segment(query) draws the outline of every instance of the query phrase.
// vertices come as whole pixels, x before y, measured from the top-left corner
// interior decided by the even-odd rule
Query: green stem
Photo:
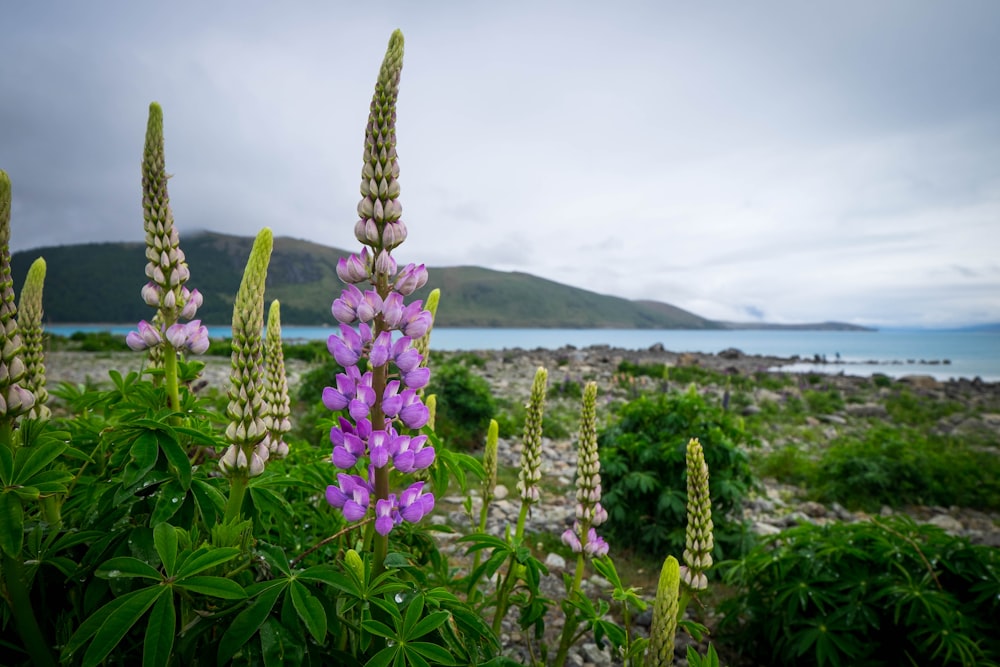
[[[484,493],[483,499],[483,503],[480,514],[479,529],[479,533],[485,533],[488,517],[489,504],[491,500],[490,496]],[[468,600],[470,604],[474,603],[479,596],[478,581],[471,581],[469,588],[469,596]],[[474,555],[474,560],[472,570],[474,573],[478,568],[481,560],[482,550],[477,550]]]
[[[51,527],[58,527],[61,523],[61,504],[55,494],[41,496],[39,499],[40,512],[43,519]]]
[[[565,664],[568,651],[575,641],[574,634],[578,625],[575,607],[567,610],[558,651],[555,660],[551,663],[557,666]],[[567,600],[580,590],[585,567],[585,557],[582,550],[578,554],[573,582],[570,589],[567,593]]]
[[[507,598],[515,578],[514,573],[517,564],[514,553],[512,553],[509,562],[506,574],[497,591],[495,614],[492,625],[494,633],[499,637],[502,621],[505,616],[508,609]]]
[[[170,408],[176,412],[180,411],[180,405],[179,390],[177,372],[177,352],[169,342],[165,340],[163,352],[164,356],[164,374],[167,394],[170,401]]]
[[[33,664],[44,667],[55,667],[56,663],[42,634],[41,629],[35,616],[26,584],[22,563],[19,559],[11,558],[6,552],[2,552],[3,579],[7,593],[8,600],[17,628]]]
[[[230,478],[230,493],[225,512],[225,523],[234,523],[241,519],[241,510],[245,494],[248,484],[248,479],[245,475],[245,471],[234,471],[234,473]]]

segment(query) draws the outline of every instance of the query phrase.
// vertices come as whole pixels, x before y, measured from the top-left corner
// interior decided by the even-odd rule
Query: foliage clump
[[[435,367],[432,379],[426,390],[426,394],[435,394],[437,398],[437,410],[435,428],[436,434],[455,448],[468,450],[479,446],[490,422],[496,415],[497,409],[488,382],[470,370],[465,364],[448,362]]]
[[[980,665],[1000,662],[1000,642],[995,631],[1000,612],[1000,549],[974,545],[932,526],[919,526],[903,516],[874,521],[820,526],[805,524],[776,535],[739,560],[719,564],[725,572],[724,581],[735,588],[735,595],[721,604],[723,634],[739,653],[764,665],[838,665],[893,666],[902,664],[925,665]]]
[[[746,495],[757,483],[750,468],[748,456],[742,445],[751,444],[737,417],[698,394],[693,386],[685,392],[640,397],[621,407],[616,421],[599,435],[604,487],[604,504],[610,518],[606,528],[612,542],[650,556],[684,551],[687,494],[685,484],[686,450],[689,438],[698,438],[704,449],[705,459],[710,470],[710,496],[715,518],[716,554],[739,554],[747,532],[737,514]]]

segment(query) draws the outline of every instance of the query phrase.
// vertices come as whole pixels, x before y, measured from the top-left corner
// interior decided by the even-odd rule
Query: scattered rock
[[[926,522],[940,528],[951,534],[961,534],[964,529],[962,523],[953,517],[947,514],[937,514]]]
[[[546,557],[544,563],[548,568],[558,570],[566,570],[566,562],[565,558],[558,554],[551,551]]]

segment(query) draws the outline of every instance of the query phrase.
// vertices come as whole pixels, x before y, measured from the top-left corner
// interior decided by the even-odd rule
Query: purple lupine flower
[[[408,389],[401,393],[403,403],[399,411],[399,419],[409,428],[414,429],[418,429],[424,426],[429,420],[429,413],[414,389]]]
[[[337,275],[344,282],[348,284],[354,284],[366,281],[370,278],[372,266],[371,258],[366,247],[360,254],[353,254],[346,258],[339,258],[337,266]]]
[[[405,474],[430,466],[434,459],[434,448],[426,445],[428,436],[402,432],[422,428],[429,420],[429,411],[416,393],[429,381],[429,370],[422,368],[423,356],[410,343],[429,329],[433,318],[418,301],[406,306],[404,299],[427,282],[426,266],[409,264],[400,273],[390,251],[405,240],[407,233],[400,204],[395,134],[395,104],[402,61],[402,36],[398,31],[392,36],[373,99],[366,138],[355,237],[365,246],[360,253],[338,260],[337,275],[346,285],[330,307],[341,331],[328,339],[328,351],[346,370],[336,377],[335,386],[323,389],[323,404],[331,410],[348,412],[330,432],[335,466],[348,470],[368,459],[367,479],[339,474],[340,485],[327,488],[327,500],[350,521],[359,520],[372,505],[377,533],[385,537],[402,521],[418,521],[435,507],[433,494],[423,492],[423,483],[413,485],[398,495],[386,491],[391,468]],[[366,361],[366,372],[362,374],[357,364]],[[368,281],[373,288],[366,290],[359,284]]]
[[[428,273],[424,263],[418,266],[411,263],[400,272],[396,279],[394,286],[395,291],[403,296],[408,296],[427,283]]]
[[[374,430],[368,441],[369,447],[368,447],[371,464],[376,468],[381,468],[385,467],[398,451],[399,445],[395,433],[385,430]]]
[[[126,343],[133,351],[140,351],[148,348],[157,346],[162,342],[162,338],[158,330],[145,320],[143,320],[138,323],[137,331],[130,332],[126,337]]]
[[[397,329],[401,320],[405,306],[403,299],[403,295],[397,292],[392,292],[383,300],[382,313],[384,324],[390,330]]]
[[[374,494],[374,489],[368,481],[359,476],[340,473],[338,477],[339,487],[331,485],[327,487],[326,498],[329,504],[342,510],[346,519],[350,521],[360,520],[367,512],[370,496]]]
[[[363,296],[359,289],[350,283],[342,292],[340,297],[334,300],[331,309],[334,316],[337,320],[343,324],[351,324],[357,320],[357,309],[360,303],[363,299]]]
[[[390,331],[384,331],[375,338],[369,353],[369,363],[371,367],[381,366],[387,363],[390,357],[392,343]]]
[[[433,446],[425,446],[428,439],[426,435],[419,435],[414,437],[406,436],[399,436],[397,443],[397,452],[393,457],[394,467],[401,472],[408,473],[427,468],[434,462],[435,452]]]

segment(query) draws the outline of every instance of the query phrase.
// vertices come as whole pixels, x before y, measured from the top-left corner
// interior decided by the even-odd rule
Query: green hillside
[[[720,328],[718,324],[669,305],[650,301],[639,302],[595,293],[521,273],[507,273],[476,267],[430,268],[430,282],[415,296],[424,297],[429,290],[440,286],[443,299],[436,324],[451,327],[582,328]],[[15,253],[11,259],[15,288],[19,291],[30,263],[40,255],[46,258],[45,316],[49,323],[127,323],[149,318],[153,312],[138,296],[144,283],[144,246],[140,243],[103,243],[43,248]],[[305,241],[284,237],[276,238],[267,280],[267,299],[281,300],[283,324],[324,325],[333,323],[330,305],[342,286],[335,272],[337,260],[348,252]],[[231,321],[233,301],[253,239],[212,233],[187,234],[181,241],[192,275],[190,286],[198,288],[206,298],[198,316],[206,322],[216,324]]]

